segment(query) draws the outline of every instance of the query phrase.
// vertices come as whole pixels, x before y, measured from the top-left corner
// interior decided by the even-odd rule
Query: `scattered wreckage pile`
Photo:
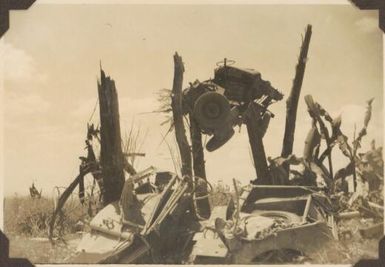
[[[334,194],[332,199],[336,204],[337,217],[340,222],[339,224],[340,238],[349,240],[352,239],[354,234],[358,231],[363,238],[378,238],[383,234],[384,228],[383,224],[384,220],[383,181],[383,166],[382,147],[376,148],[373,140],[371,149],[365,153],[361,153],[355,162],[357,175],[359,178],[361,190],[354,192],[348,192],[343,180],[338,183],[341,188],[336,194]]]
[[[90,232],[84,234],[78,248],[78,254],[70,262],[79,263],[180,263],[206,264],[233,263],[239,264],[257,263],[272,257],[274,251],[297,251],[305,255],[310,255],[333,241],[346,237],[346,229],[341,230],[343,220],[357,216],[375,217],[372,228],[363,230],[377,235],[378,228],[383,229],[383,169],[382,148],[375,148],[364,154],[358,153],[361,140],[365,134],[370,119],[372,100],[368,102],[368,109],[363,129],[350,145],[340,128],[341,118],[332,118],[323,107],[310,96],[304,96],[312,122],[302,158],[292,155],[296,116],[311,34],[311,28],[309,24],[302,44],[292,89],[287,101],[286,125],[281,156],[267,159],[263,144],[263,137],[274,114],[267,107],[283,99],[283,95],[254,70],[234,67],[232,61],[224,59],[215,70],[213,79],[202,82],[196,81],[182,91],[184,65],[178,53],[174,55],[174,76],[173,87],[170,93],[170,106],[163,111],[172,112],[172,129],[175,133],[181,160],[180,175],[169,172],[158,172],[153,166],[137,173],[122,151],[117,94],[114,81],[101,70],[101,78],[98,84],[100,115],[100,130],[89,124],[86,142],[88,156],[81,158],[80,173],[60,197],[50,224],[50,238],[52,238],[57,218],[70,194],[78,187],[80,200],[84,200],[84,175],[91,173],[101,192],[99,212],[90,221]],[[241,187],[235,179],[232,197],[227,205],[210,207],[209,197],[212,188],[206,177],[202,133],[211,136],[205,147],[208,152],[221,148],[233,135],[235,126],[246,125],[257,178],[248,185]],[[337,146],[349,160],[349,166],[333,173],[332,149]],[[347,180],[353,176],[354,194],[347,191]],[[101,143],[100,157],[95,156],[93,142]],[[369,183],[367,193],[358,193],[357,187]],[[184,119],[189,121],[190,143],[186,134]]]

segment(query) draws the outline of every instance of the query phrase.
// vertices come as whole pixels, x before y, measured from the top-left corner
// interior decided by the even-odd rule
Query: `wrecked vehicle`
[[[249,185],[242,188],[239,196],[229,202],[228,206],[216,206],[208,220],[198,221],[191,207],[191,196],[189,192],[187,180],[172,175],[161,191],[135,193],[137,203],[129,207],[117,202],[111,203],[99,212],[90,223],[91,232],[84,235],[78,247],[78,255],[70,262],[83,263],[185,263],[201,264],[238,263],[244,264],[257,262],[259,256],[271,251],[290,249],[305,255],[310,254],[334,239],[336,235],[334,230],[335,224],[330,200],[323,194],[307,187],[293,186],[263,186]],[[136,187],[136,192],[149,184],[144,183]],[[131,218],[127,221],[125,213],[130,212]],[[150,175],[161,176],[152,170]]]
[[[190,235],[188,229],[194,220],[189,210],[191,197],[188,193],[188,181],[168,172],[155,172],[155,168],[150,168],[125,181],[125,190],[123,189],[121,200],[110,204],[103,208],[92,220],[90,224],[91,232],[84,235],[77,249],[78,254],[70,261],[76,263],[163,263],[178,261],[174,257],[183,252],[186,241]],[[130,192],[133,181],[138,183],[134,195]],[[149,181],[150,176],[155,176],[155,184]],[[145,178],[149,179],[144,183],[139,182]]]
[[[249,185],[244,187],[237,203],[232,202],[227,206],[218,206],[213,209],[211,219],[204,223],[203,231],[196,233],[193,239],[194,244],[189,261],[195,264],[206,264],[231,263],[244,264],[257,263],[260,256],[268,252],[288,249],[297,251],[304,255],[309,255],[337,237],[335,231],[335,224],[330,201],[326,196],[307,187],[293,186],[263,186]]]

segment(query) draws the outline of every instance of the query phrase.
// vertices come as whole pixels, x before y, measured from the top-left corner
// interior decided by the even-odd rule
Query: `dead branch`
[[[141,153],[139,152],[147,135],[147,131],[143,137],[142,133],[141,128],[135,129],[133,122],[127,135],[127,132],[123,143],[124,166],[124,170],[131,175],[137,174],[136,173],[136,171],[134,167],[135,161],[137,157],[144,157],[146,153]]]
[[[53,232],[56,220],[57,215],[60,213],[64,205],[71,194],[79,183],[81,179],[83,179],[85,175],[92,171],[90,166],[87,166],[83,168],[81,166],[79,174],[69,186],[65,190],[59,199],[56,208],[53,213],[51,220],[49,224],[49,231],[48,235],[49,239],[53,245]]]

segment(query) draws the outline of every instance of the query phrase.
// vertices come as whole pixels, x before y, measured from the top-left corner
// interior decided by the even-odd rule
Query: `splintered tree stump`
[[[308,24],[306,31],[305,37],[302,44],[300,53],[298,61],[296,68],[296,72],[292,87],[291,92],[286,102],[286,120],[282,151],[281,154],[282,157],[288,157],[293,151],[295,128],[297,112],[299,99],[304,76],[310,40],[312,32],[312,26]],[[288,166],[285,167],[288,168]]]
[[[190,185],[192,182],[192,162],[190,146],[187,138],[183,120],[182,99],[182,90],[184,67],[183,62],[181,57],[175,52],[174,59],[174,78],[173,82],[171,102],[175,132],[176,139],[178,146],[181,158],[182,164],[181,172],[182,176],[186,176],[190,177]]]
[[[100,140],[101,144],[100,159],[100,164],[102,169],[103,183],[104,189],[103,196],[104,206],[120,199],[122,189],[125,181],[123,169],[124,169],[124,158],[121,145],[121,137],[119,117],[119,108],[117,91],[115,86],[115,82],[110,77],[106,76],[103,70],[101,70],[101,78],[98,84],[98,89],[100,113]]]

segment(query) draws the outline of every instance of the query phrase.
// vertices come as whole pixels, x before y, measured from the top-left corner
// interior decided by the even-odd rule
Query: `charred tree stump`
[[[257,179],[252,183],[257,184],[271,184],[271,180],[270,175],[268,168],[263,142],[263,137],[262,139],[263,134],[260,128],[260,119],[261,117],[258,108],[254,102],[249,104],[247,113],[245,118],[245,122],[247,129],[249,140],[250,145],[252,152],[253,159],[254,165],[256,171]]]
[[[103,70],[101,70],[101,78],[98,84],[98,89],[100,113],[100,136],[101,142],[100,163],[102,170],[104,192],[103,196],[104,206],[120,199],[122,189],[125,181],[123,169],[124,167],[124,158],[121,145],[121,137],[119,117],[119,108],[117,91],[115,86],[115,82],[110,77],[106,76]]]
[[[306,64],[310,40],[312,32],[312,26],[308,24],[306,31],[305,37],[302,44],[300,53],[298,61],[296,68],[296,72],[291,91],[290,95],[286,102],[286,120],[282,151],[281,154],[282,157],[286,157],[293,153],[293,149],[294,139],[297,111],[300,94],[303,81]],[[290,168],[287,164],[286,169]]]
[[[181,57],[175,52],[174,59],[174,78],[173,82],[171,102],[173,117],[176,139],[178,146],[181,158],[182,163],[181,172],[182,176],[186,176],[190,177],[190,184],[192,184],[192,163],[191,152],[186,133],[183,120],[182,99],[182,90],[184,67]]]
[[[198,177],[206,180],[205,162],[204,157],[204,151],[202,143],[202,136],[200,128],[197,123],[192,114],[189,115],[190,127],[190,131],[192,146],[192,159],[193,165],[194,177]],[[207,188],[207,184],[202,181],[198,181],[200,180],[196,178],[195,183],[197,184],[196,195],[197,198],[196,203],[199,215],[207,220],[209,218],[211,213],[210,209],[210,205],[208,197],[204,197],[208,194]]]

